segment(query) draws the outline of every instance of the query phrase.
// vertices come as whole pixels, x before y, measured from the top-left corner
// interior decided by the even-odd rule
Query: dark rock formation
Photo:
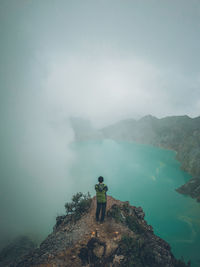
[[[192,178],[191,180],[179,188],[175,190],[178,190],[176,191],[182,194],[190,195],[192,198],[196,198],[199,203],[200,201],[200,178]]]
[[[169,244],[154,234],[152,228],[144,219],[145,215],[141,207],[137,208],[129,205],[129,203],[120,201],[108,196],[107,211],[106,221],[102,224],[98,224],[95,220],[96,197],[95,196],[92,200],[90,209],[77,220],[74,221],[70,215],[67,215],[59,218],[53,232],[41,243],[40,248],[36,249],[10,266],[17,267],[35,266],[40,267],[51,267],[55,266],[64,267],[77,267],[81,266],[96,267],[118,267],[122,266],[153,267],[185,267],[190,265],[176,259],[171,252]]]
[[[18,260],[21,257],[27,254],[35,248],[35,244],[29,238],[25,236],[21,236],[17,238],[7,246],[0,252],[0,266],[5,267],[10,265],[14,260]]]
[[[176,157],[180,162],[182,169],[190,174],[194,177],[200,178],[200,117],[195,118],[191,118],[187,116],[175,116],[158,119],[150,115],[148,115],[137,121],[133,119],[125,120],[119,122],[113,125],[94,131],[94,129],[87,134],[82,135],[80,130],[79,133],[78,140],[110,139],[118,141],[122,141],[135,142],[143,144],[148,144],[168,149],[171,149],[177,152]],[[188,183],[177,192],[192,196],[200,200],[200,198],[199,190],[195,191],[198,186],[198,183],[191,187]],[[76,133],[77,128],[73,128]]]

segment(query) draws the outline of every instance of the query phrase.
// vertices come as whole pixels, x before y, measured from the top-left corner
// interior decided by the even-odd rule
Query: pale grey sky
[[[99,125],[123,118],[150,114],[160,117],[170,115],[187,114],[193,117],[199,115],[200,103],[199,49],[200,45],[200,2],[195,0],[162,1],[158,0],[96,1],[33,0],[15,1],[9,0],[0,0],[1,24],[1,96],[3,113],[14,110],[16,116],[29,117],[38,112],[49,119],[56,116],[60,119],[73,115],[89,117]]]

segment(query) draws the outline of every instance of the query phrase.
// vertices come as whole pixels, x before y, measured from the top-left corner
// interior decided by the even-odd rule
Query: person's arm
[[[104,189],[107,193],[108,189],[107,184],[104,188]]]

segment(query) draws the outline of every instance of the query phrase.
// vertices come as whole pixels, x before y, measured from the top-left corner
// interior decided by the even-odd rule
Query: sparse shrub
[[[123,236],[120,242],[119,247],[119,253],[125,256],[125,260],[123,261],[122,266],[131,267],[141,267],[143,266],[142,262],[140,258],[140,243],[135,239],[131,237],[127,236]]]
[[[130,230],[134,231],[136,233],[141,234],[145,232],[145,230],[144,226],[139,223],[136,217],[129,215],[131,216],[127,216],[126,219],[126,223]]]
[[[125,213],[129,213],[130,210],[129,205],[130,204],[127,203],[123,204],[122,208]]]
[[[73,195],[72,200],[72,202],[69,202],[65,204],[65,207],[67,215],[71,215],[72,217],[75,221],[79,220],[84,213],[88,211],[91,205],[91,201],[92,201],[89,191],[87,194],[84,194],[80,192]]]
[[[107,216],[110,217],[114,218],[116,222],[123,222],[124,220],[122,216],[122,212],[120,206],[119,206],[115,204],[113,205],[112,205],[111,209],[107,212]]]

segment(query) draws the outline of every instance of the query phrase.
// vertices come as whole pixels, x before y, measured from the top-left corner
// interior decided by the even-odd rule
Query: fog
[[[79,188],[70,177],[69,170],[76,157],[68,146],[75,138],[69,122],[71,115],[90,119],[95,127],[101,127],[126,118],[139,118],[149,113],[159,118],[166,116],[187,114],[192,117],[199,116],[200,104],[200,72],[199,68],[200,56],[199,52],[200,42],[200,2],[196,0],[161,1],[157,0],[129,1],[109,0],[97,1],[33,0],[0,0],[0,106],[0,117],[1,121],[0,136],[1,147],[0,154],[0,212],[1,216],[0,237],[0,248],[14,237],[24,233],[31,236],[38,241],[49,232],[55,221],[56,215],[64,212],[64,205]]]

